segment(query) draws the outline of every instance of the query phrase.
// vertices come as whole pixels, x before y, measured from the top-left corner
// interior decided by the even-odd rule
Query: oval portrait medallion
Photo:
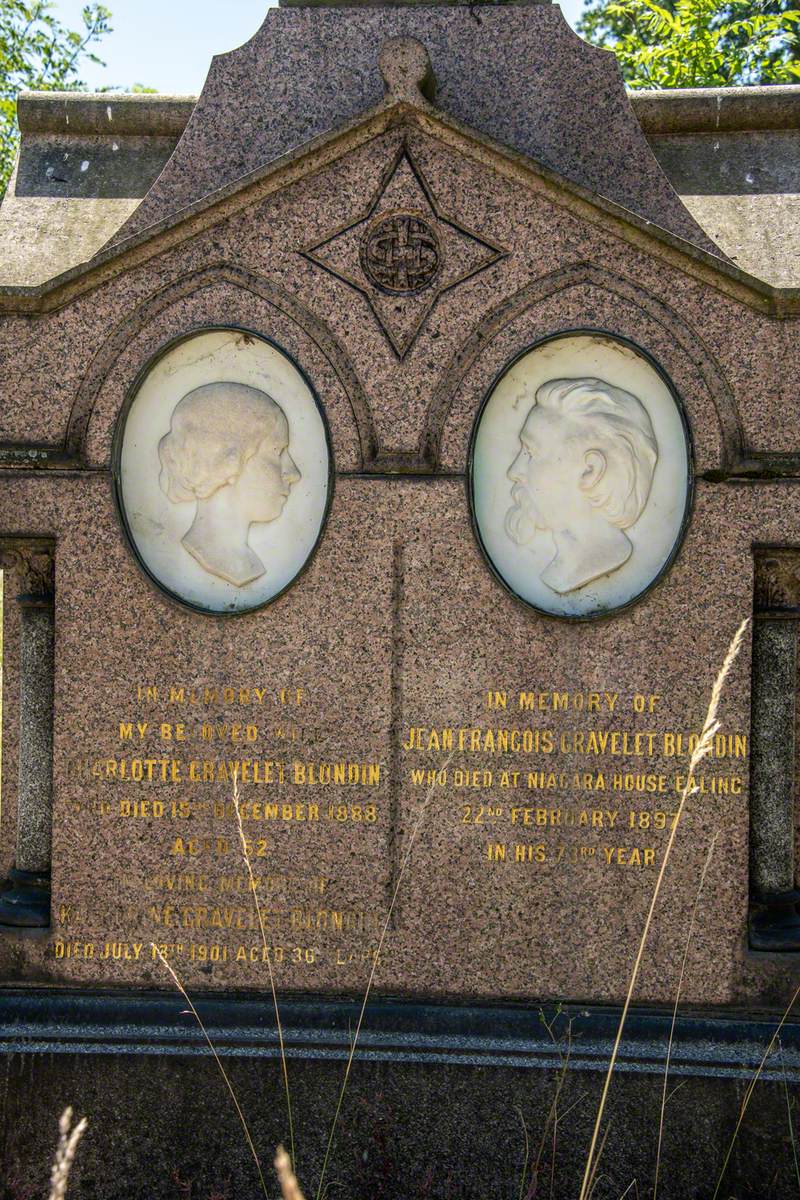
[[[151,579],[174,598],[195,609],[216,614],[242,613],[262,606],[283,592],[303,569],[318,543],[328,508],[330,489],[330,452],[326,423],[309,382],[286,354],[258,336],[238,330],[208,330],[174,343],[145,371],[121,417],[115,444],[115,483],[123,523],[138,560]]]
[[[496,576],[517,597],[542,612],[570,619],[607,615],[639,598],[668,569],[681,541],[691,501],[691,452],[683,413],[667,380],[646,355],[627,343],[606,335],[586,333],[555,336],[526,352],[507,368],[489,393],[476,422],[470,456],[470,498],[478,541]]]

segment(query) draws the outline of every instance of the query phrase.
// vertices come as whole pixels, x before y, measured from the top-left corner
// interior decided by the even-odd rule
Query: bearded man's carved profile
[[[182,540],[183,546],[207,572],[240,587],[264,575],[267,567],[247,542],[252,523],[271,522],[281,515],[292,485],[302,477],[289,452],[289,426],[284,412],[274,399],[259,389],[241,383],[221,382],[199,386],[181,399],[172,413],[170,431],[159,441],[160,488],[174,504],[194,500],[197,504],[194,521]]]
[[[618,569],[630,558],[634,547],[624,531],[636,523],[648,502],[658,457],[658,446],[648,412],[635,395],[598,379],[554,379],[540,386],[519,435],[521,449],[508,470],[513,503],[505,519],[505,531],[517,545],[526,545],[539,530],[551,534],[556,552],[539,577],[554,592],[566,594]]]

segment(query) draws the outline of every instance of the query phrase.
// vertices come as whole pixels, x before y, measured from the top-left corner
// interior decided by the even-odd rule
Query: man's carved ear
[[[592,449],[585,452],[584,457],[584,469],[578,482],[582,491],[590,491],[603,477],[607,467],[607,460],[605,455],[600,449]]]

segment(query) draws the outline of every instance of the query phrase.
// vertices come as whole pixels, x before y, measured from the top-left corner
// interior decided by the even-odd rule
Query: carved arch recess
[[[629,280],[590,264],[579,264],[539,278],[495,307],[472,333],[442,373],[431,400],[418,452],[429,469],[464,470],[473,421],[484,395],[506,364],[527,346],[568,330],[591,330],[628,339],[640,346],[667,372],[684,401],[694,438],[697,470],[730,470],[743,458],[744,436],[735,398],[720,365],[700,335],[685,322],[674,309]],[[569,303],[578,288],[602,294],[615,305],[615,319],[598,321],[595,306],[585,303],[585,296]],[[561,314],[542,307],[553,301],[564,301]],[[457,402],[466,389],[469,395],[456,413]],[[660,331],[657,337],[647,337],[648,331]]]
[[[353,469],[363,469],[377,458],[378,448],[372,417],[363,387],[349,359],[326,324],[288,293],[247,271],[222,263],[198,270],[152,295],[119,322],[87,370],[70,415],[65,450],[85,465],[107,464],[110,456],[111,436],[118,412],[142,367],[168,342],[210,326],[236,326],[273,341],[295,358],[314,384],[329,420],[336,461]],[[103,397],[112,379],[116,395],[101,413]],[[319,375],[327,372],[340,396],[334,396]],[[255,312],[258,302],[272,312],[273,320],[264,312]],[[233,297],[220,294],[226,289],[232,290]]]

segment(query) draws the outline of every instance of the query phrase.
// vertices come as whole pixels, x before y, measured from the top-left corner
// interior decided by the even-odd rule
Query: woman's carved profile
[[[257,388],[240,383],[222,382],[201,385],[182,398],[172,413],[170,431],[159,442],[158,450],[161,466],[160,487],[173,503],[197,501],[196,515],[181,543],[206,571],[241,588],[264,574],[267,567],[247,542],[252,523],[273,521],[281,515],[292,485],[302,477],[289,452],[289,428],[285,414],[275,400]]]
[[[506,474],[513,483],[511,506],[504,521],[507,535],[518,545],[528,544],[538,530],[551,533],[557,552],[539,576],[548,587],[560,594],[570,593],[624,565],[634,548],[624,531],[636,523],[647,505],[658,457],[658,448],[651,420],[643,404],[631,393],[595,378],[552,380],[540,386],[519,435],[521,448]]]

